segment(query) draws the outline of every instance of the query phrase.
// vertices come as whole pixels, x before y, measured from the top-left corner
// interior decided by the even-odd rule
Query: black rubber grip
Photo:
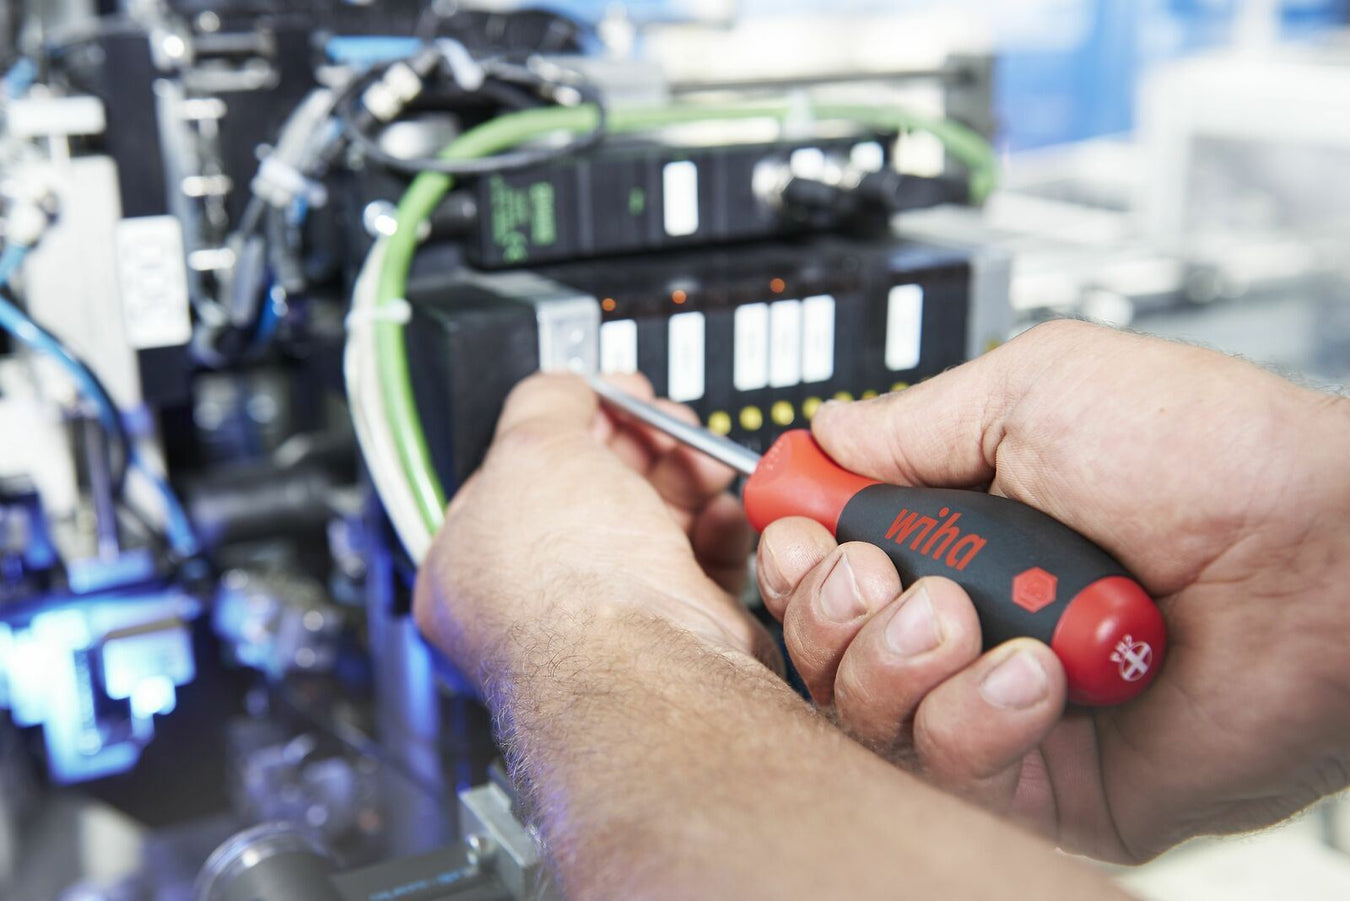
[[[864,541],[881,547],[895,564],[905,585],[924,576],[945,576],[959,583],[969,593],[977,610],[986,649],[1013,637],[1029,636],[1050,644],[1066,605],[1086,587],[1106,577],[1126,575],[1125,571],[1111,556],[1077,532],[1036,509],[1008,499],[974,491],[872,485],[860,491],[844,506],[835,533],[839,541]]]

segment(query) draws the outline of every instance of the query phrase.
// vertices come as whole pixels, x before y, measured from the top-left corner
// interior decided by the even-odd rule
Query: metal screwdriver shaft
[[[754,472],[760,460],[759,455],[727,439],[709,432],[701,427],[684,422],[592,375],[587,377],[588,384],[604,402],[624,412],[748,476]]]

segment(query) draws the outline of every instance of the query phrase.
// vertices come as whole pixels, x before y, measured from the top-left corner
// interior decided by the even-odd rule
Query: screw
[[[369,235],[375,238],[386,237],[393,234],[397,229],[395,205],[386,200],[376,200],[368,204],[364,209],[362,215],[363,226]]]
[[[468,862],[474,866],[479,866],[491,859],[495,851],[495,846],[491,839],[476,832],[465,837],[464,841],[466,846]]]

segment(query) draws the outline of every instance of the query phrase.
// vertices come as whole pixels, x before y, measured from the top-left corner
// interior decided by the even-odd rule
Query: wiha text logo
[[[985,539],[974,533],[962,533],[956,524],[961,517],[960,513],[952,514],[948,507],[942,507],[936,519],[903,509],[896,516],[885,537],[899,545],[904,545],[908,540],[910,549],[916,551],[957,571],[964,571],[987,544]]]

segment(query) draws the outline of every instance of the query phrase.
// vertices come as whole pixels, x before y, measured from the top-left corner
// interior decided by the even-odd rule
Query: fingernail
[[[914,657],[936,648],[942,641],[941,631],[932,602],[925,587],[921,583],[912,589],[908,598],[902,602],[887,624],[884,633],[886,643],[893,652],[902,657]]]
[[[980,692],[987,702],[998,708],[1014,710],[1026,709],[1043,700],[1048,694],[1048,677],[1042,665],[1028,651],[1018,651],[986,675],[980,686]]]
[[[780,597],[789,590],[789,586],[775,555],[772,542],[761,540],[761,546],[765,552],[760,556],[761,564],[761,570],[759,574],[765,587],[775,598]]]
[[[820,589],[820,597],[821,609],[826,618],[835,622],[848,622],[866,613],[867,608],[861,597],[853,570],[846,555],[841,555],[838,562],[826,578]]]

